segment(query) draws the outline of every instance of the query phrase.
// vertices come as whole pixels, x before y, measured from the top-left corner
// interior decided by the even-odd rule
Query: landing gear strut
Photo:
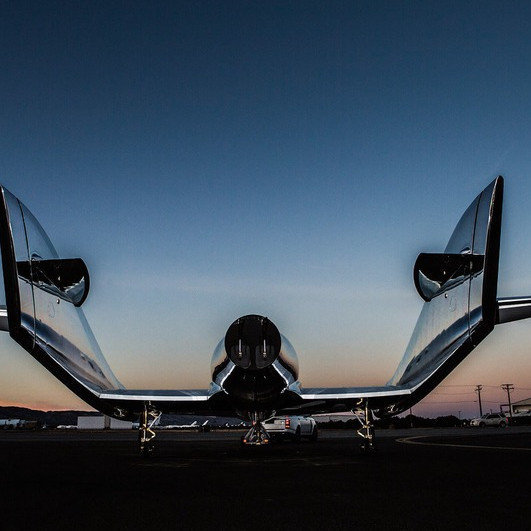
[[[264,428],[262,423],[264,419],[263,413],[257,412],[253,412],[249,414],[249,415],[252,422],[252,426],[245,436],[243,436],[241,441],[243,445],[262,445],[270,443],[270,436],[266,429]]]
[[[362,450],[367,451],[371,451],[375,450],[375,438],[374,421],[372,411],[369,407],[368,401],[365,401],[363,411],[353,411],[361,425],[357,432],[358,435],[364,439],[361,445]]]
[[[140,415],[138,439],[139,443],[140,456],[147,458],[151,454],[154,448],[154,444],[153,440],[156,435],[152,428],[161,417],[161,412],[154,409],[149,405],[144,405],[144,409]]]

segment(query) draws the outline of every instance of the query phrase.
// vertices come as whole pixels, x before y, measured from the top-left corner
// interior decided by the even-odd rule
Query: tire
[[[142,447],[140,451],[140,454],[143,459],[146,459],[150,457],[150,456],[153,452],[154,448],[154,444],[151,442],[146,442]]]
[[[297,427],[296,432],[293,438],[293,441],[296,443],[300,443],[301,441],[301,432],[300,427],[301,426]]]
[[[501,428],[505,428],[506,427],[506,423],[503,421],[502,420],[499,424],[500,429]]]
[[[310,439],[311,442],[313,442],[317,441],[318,437],[318,430],[316,425],[315,425],[309,439]]]
[[[484,428],[486,426],[484,422],[480,422],[479,425],[480,428]]]

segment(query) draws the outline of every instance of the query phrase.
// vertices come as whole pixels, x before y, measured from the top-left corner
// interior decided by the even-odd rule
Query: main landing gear
[[[376,450],[375,439],[374,420],[371,408],[369,408],[368,401],[365,401],[363,409],[353,411],[361,426],[357,431],[358,435],[364,439],[361,445],[362,450],[367,452]]]
[[[241,438],[242,445],[253,445],[255,446],[268,444],[271,439],[269,434],[265,428],[264,428],[262,423],[264,419],[262,413],[254,412],[249,414],[250,418],[252,422],[252,426],[250,430]]]
[[[154,448],[154,444],[153,440],[156,436],[155,432],[152,428],[157,423],[161,416],[161,413],[148,405],[144,405],[144,409],[140,415],[138,436],[140,455],[145,458],[149,457]]]

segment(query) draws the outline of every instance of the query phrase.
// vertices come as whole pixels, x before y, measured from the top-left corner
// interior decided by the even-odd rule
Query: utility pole
[[[507,391],[508,400],[510,417],[512,420],[512,406],[511,402],[510,393],[513,389],[514,391],[514,385],[512,384],[507,383],[500,386],[506,391]]]
[[[482,410],[481,395],[482,385],[477,385],[475,391],[477,392],[478,396],[479,407],[480,413],[480,418],[483,414]]]

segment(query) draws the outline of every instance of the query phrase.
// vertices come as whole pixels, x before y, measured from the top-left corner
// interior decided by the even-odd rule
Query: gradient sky
[[[499,296],[531,295],[531,4],[527,2],[200,2],[4,2],[0,2],[0,181],[33,211],[63,256],[82,256],[91,271],[91,293],[83,308],[110,366],[128,388],[207,388],[211,353],[233,319],[250,312],[268,315],[298,351],[303,386],[383,384],[393,375],[423,304],[412,283],[412,267],[418,252],[442,252],[462,211],[498,173],[506,177]],[[413,410],[418,414],[477,414],[475,384],[483,384],[483,408],[497,410],[506,397],[499,385],[514,383],[513,401],[531,396],[531,321],[502,325],[433,393]],[[44,409],[87,407],[4,334],[0,339],[0,402]]]

